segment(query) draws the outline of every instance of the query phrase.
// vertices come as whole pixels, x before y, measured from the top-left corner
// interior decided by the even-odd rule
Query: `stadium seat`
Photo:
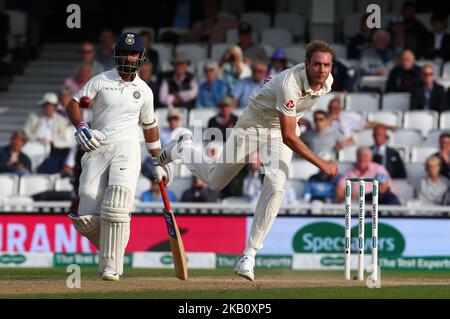
[[[29,156],[32,163],[32,169],[35,170],[43,161],[49,154],[50,152],[50,146],[45,145],[39,142],[30,140],[24,146],[22,150],[22,152]]]
[[[439,125],[440,129],[450,129],[450,111],[446,111],[441,113],[440,118]]]
[[[261,31],[261,42],[272,46],[275,48],[283,48],[288,46],[292,44],[292,35],[290,31],[285,29],[277,28],[266,28]]]
[[[355,122],[360,122],[364,123],[366,120],[366,114],[365,112],[355,111],[343,111],[342,113],[346,115],[352,119],[354,123]]]
[[[169,189],[174,192],[175,195],[178,201],[180,201],[182,196],[183,192],[191,188],[192,182],[192,178],[190,177],[185,177],[183,178],[175,178],[172,183],[168,188]]]
[[[19,178],[17,175],[11,174],[0,174],[0,182],[1,188],[0,197],[8,197],[17,195],[18,192]]]
[[[262,12],[246,12],[241,15],[241,22],[246,22],[252,26],[253,30],[259,32],[265,28],[269,28],[271,23],[271,19],[270,15]]]
[[[344,105],[344,99],[343,94],[342,94],[338,92],[330,92],[329,94],[325,94],[320,96],[318,100],[314,103],[313,110],[323,110],[327,112],[328,110],[328,105],[331,100],[335,98],[337,98],[341,101],[341,105]]]
[[[435,77],[440,77],[441,75],[441,64],[436,62],[433,60],[419,60],[415,63],[420,67],[422,67],[426,65],[430,65],[432,66],[434,71]]]
[[[30,196],[42,192],[47,191],[54,190],[54,176],[46,174],[35,174],[31,175],[23,176],[20,178],[19,189],[19,195],[23,195]]]
[[[433,146],[439,145],[439,138],[441,134],[445,133],[450,134],[450,129],[444,130],[436,129],[428,132],[426,139],[424,144],[429,145],[435,145]]]
[[[436,83],[437,83],[443,86],[445,90],[448,90],[450,87],[450,78],[437,78],[435,79]]]
[[[155,38],[155,32],[153,28],[145,26],[132,26],[128,27],[125,27],[122,31],[122,33],[128,32],[132,32],[140,34],[141,32],[146,31],[150,33],[153,40],[154,42]]]
[[[410,106],[410,93],[387,93],[383,95],[383,96],[381,109],[385,111],[408,111]]]
[[[340,161],[342,160],[338,161],[338,170],[340,175],[344,174],[345,172],[353,167],[354,163],[355,162],[345,161]]]
[[[159,57],[159,61],[160,67],[163,62],[170,62],[170,61],[172,57],[172,46],[168,44],[156,43],[154,44],[152,44],[152,48],[158,52]]]
[[[211,49],[211,54],[210,56],[211,60],[215,61],[219,63],[221,60],[224,53],[228,48],[230,45],[231,44],[223,43],[215,43],[217,44],[212,44]]]
[[[418,180],[422,179],[426,177],[426,173],[425,169],[424,164],[420,163],[406,163],[405,166],[408,180]]]
[[[305,30],[305,21],[304,16],[294,12],[281,12],[275,14],[274,21],[274,28],[282,28],[290,31],[295,38],[299,38],[304,36]]]
[[[359,82],[359,87],[363,90],[366,88],[374,89],[378,89],[379,91],[384,92],[386,85],[387,80],[387,76],[366,75],[362,76]]]
[[[423,13],[416,13],[416,19],[420,21],[427,30],[432,30],[431,19],[432,13],[430,12],[425,12]]]
[[[293,45],[287,47],[283,49],[286,53],[288,60],[295,64],[299,63],[304,62],[305,58],[305,46],[303,45]]]
[[[192,64],[193,65],[197,64],[198,61],[205,60],[207,57],[207,48],[199,44],[179,44],[176,48],[176,52],[185,54],[187,58],[191,60]]]
[[[233,110],[233,114],[239,117],[239,116],[244,112],[245,108],[236,108]]]
[[[26,11],[14,10],[5,10],[5,12],[9,17],[9,32],[7,33],[8,37],[8,46],[10,49],[13,48],[20,47],[26,43],[27,39],[27,19],[28,19]]]
[[[209,108],[204,107],[206,108],[192,109],[189,113],[189,118],[188,125],[191,127],[201,127],[206,128],[208,124],[209,119],[213,117],[218,114],[218,109],[215,107],[207,107]]]
[[[335,55],[337,58],[346,59],[347,57],[347,47],[344,45],[343,44],[333,43],[332,45],[335,51]]]
[[[71,178],[69,177],[65,177],[63,178],[58,175],[56,175],[55,182],[55,191],[73,191],[73,186],[71,182]]]
[[[404,145],[409,146],[411,147],[416,145],[420,145],[423,141],[421,133],[417,130],[413,129],[399,129],[392,134],[392,138],[389,139],[389,145]]]
[[[182,38],[187,37],[188,37],[190,33],[189,29],[185,28],[177,27],[163,27],[159,29],[157,37],[158,41],[156,42],[162,42],[162,37],[166,32],[170,32],[175,34]]]
[[[239,42],[238,31],[237,29],[228,29],[226,33],[226,43],[230,44],[235,44]],[[252,39],[253,43],[259,43],[259,39],[258,38],[259,32],[253,30],[252,35]]]
[[[347,95],[346,106],[346,110],[357,111],[364,111],[371,112],[379,110],[379,105],[380,97],[378,93],[366,93],[359,92],[355,93],[350,93]]]
[[[356,162],[356,154],[358,147],[357,145],[348,145],[348,146],[338,152],[338,157],[339,161],[354,162]]]
[[[361,15],[362,17],[363,13],[356,13],[350,12],[346,14],[345,13],[345,17],[343,16],[341,17],[343,24],[343,34],[345,38],[349,38],[353,36],[358,32],[360,23]]]
[[[449,79],[450,77],[450,61],[448,61],[444,63],[442,67],[442,78],[447,79]]]
[[[158,127],[160,128],[164,128],[168,127],[167,116],[169,109],[168,107],[163,107],[155,110],[156,118],[158,123]],[[181,122],[181,126],[182,126],[186,127],[188,122],[188,110],[185,108],[180,108],[180,109],[182,113]]]
[[[355,141],[358,146],[369,146],[374,145],[373,132],[373,130],[371,129],[364,129],[353,134],[354,138]]]
[[[367,116],[367,120],[370,121],[392,126],[401,126],[402,122],[402,112],[390,111],[379,111],[375,112],[369,112]]]
[[[311,176],[319,172],[319,169],[315,166],[309,162],[305,160],[292,160],[290,170],[290,179],[308,180]]]
[[[403,205],[407,203],[407,201],[414,199],[414,190],[415,192],[414,186],[411,182],[406,179],[392,179],[393,183],[393,191],[397,196]]]
[[[294,189],[296,197],[299,199],[301,198],[304,190],[304,186],[305,182],[301,180],[297,179],[290,179],[286,181],[286,187],[291,187]]]
[[[146,177],[142,175],[140,175],[137,182],[136,190],[135,194],[135,198],[140,198],[143,192],[150,190],[151,184],[150,180]]]
[[[436,146],[423,145],[419,146],[416,146],[411,148],[411,163],[425,163],[426,159],[430,156],[438,152],[439,150],[440,149]]]
[[[403,127],[406,129],[416,129],[420,130],[424,138],[430,130],[437,128],[438,124],[438,113],[435,111],[409,111],[404,113],[403,122]]]

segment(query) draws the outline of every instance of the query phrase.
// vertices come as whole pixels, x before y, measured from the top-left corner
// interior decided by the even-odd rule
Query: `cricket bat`
[[[187,264],[187,260],[183,242],[173,213],[168,198],[164,181],[160,181],[159,185],[161,192],[164,204],[163,214],[166,222],[167,228],[169,235],[170,245],[172,253],[176,277],[182,280],[186,280],[188,277]]]

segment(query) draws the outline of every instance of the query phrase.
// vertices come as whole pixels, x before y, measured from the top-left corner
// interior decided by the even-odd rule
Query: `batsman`
[[[82,172],[80,177],[78,213],[70,215],[75,229],[99,249],[99,270],[103,280],[118,281],[123,272],[124,255],[130,234],[131,211],[141,164],[140,132],[142,128],[148,151],[155,160],[160,148],[159,132],[154,112],[153,95],[151,88],[137,75],[145,58],[143,41],[137,33],[123,33],[118,39],[114,49],[115,57],[115,67],[92,78],[85,85],[73,98],[68,105],[67,110],[70,120],[76,128],[75,138],[85,152],[81,160]],[[90,125],[82,120],[80,105],[84,103],[87,96],[92,102],[93,119]],[[171,179],[169,167],[155,165],[154,178],[157,183],[163,179],[167,184]]]
[[[252,281],[254,280],[255,255],[257,251],[263,247],[263,242],[273,223],[280,207],[284,193],[284,186],[289,174],[289,169],[293,152],[312,163],[328,176],[335,178],[338,172],[337,164],[320,158],[307,147],[299,137],[300,129],[297,123],[306,110],[311,109],[320,96],[329,92],[333,82],[331,72],[333,64],[334,50],[326,41],[313,41],[306,46],[304,63],[298,64],[274,77],[257,94],[250,96],[249,103],[226,141],[220,159],[213,161],[197,161],[203,157],[194,147],[192,134],[185,134],[162,149],[157,158],[159,165],[165,165],[179,159],[198,177],[212,188],[218,190],[226,186],[230,181],[246,164],[251,154],[258,152],[261,156],[265,174],[262,191],[257,203],[249,236],[245,250],[237,262],[235,269],[236,274]]]

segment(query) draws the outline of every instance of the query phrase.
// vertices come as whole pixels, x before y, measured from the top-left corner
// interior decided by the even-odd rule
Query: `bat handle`
[[[159,183],[160,188],[162,197],[164,204],[164,206],[167,211],[171,211],[171,208],[170,203],[168,199],[166,188],[165,184],[163,180],[162,179]]]

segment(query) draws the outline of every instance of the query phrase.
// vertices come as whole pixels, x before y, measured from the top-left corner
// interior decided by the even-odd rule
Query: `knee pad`
[[[123,260],[125,251],[130,235],[130,212],[132,204],[132,193],[128,188],[118,185],[112,185],[106,189],[102,203],[101,222],[101,230],[99,270],[102,274],[106,267],[110,267],[120,275],[123,273]]]
[[[74,214],[70,214],[69,216],[76,231],[81,235],[85,237],[99,250],[100,244],[100,217],[96,215],[90,215],[78,216]]]

